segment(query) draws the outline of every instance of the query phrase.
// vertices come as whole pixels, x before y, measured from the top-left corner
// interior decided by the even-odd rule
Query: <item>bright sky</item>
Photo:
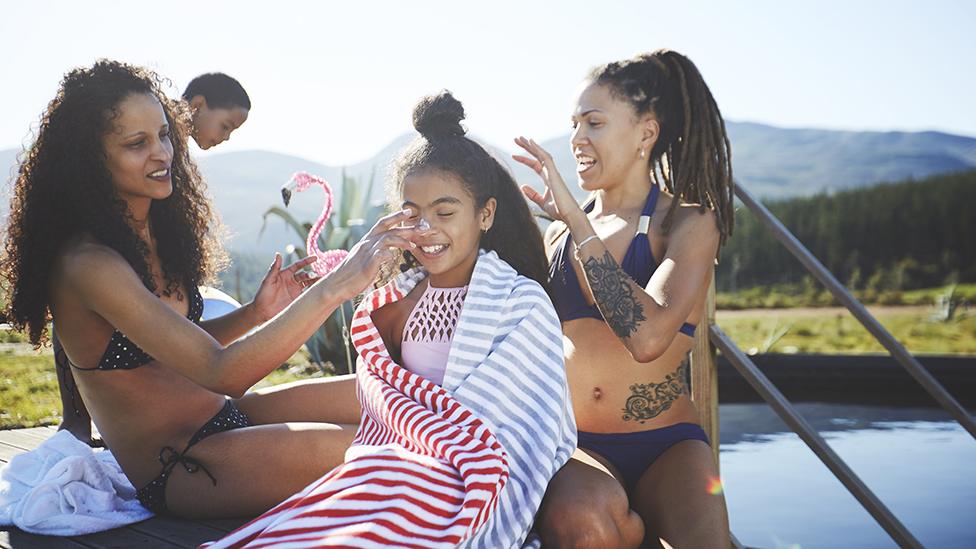
[[[976,46],[976,3],[964,1],[752,1],[748,2],[571,0],[558,2],[370,1],[331,2],[168,0],[164,2],[15,0],[0,7],[0,149],[24,145],[65,70],[105,56],[148,66],[174,81],[174,96],[198,73],[221,70],[241,80],[253,102],[250,120],[215,152],[251,149],[273,150],[333,165],[350,164],[371,156],[397,136],[411,130],[411,107],[420,96],[446,87],[465,103],[470,131],[492,143],[507,147],[518,133],[545,139],[568,132],[573,95],[582,76],[594,65],[665,46],[686,53],[700,68],[726,117],[783,126],[865,130],[937,130],[976,136],[976,71],[972,70]]]

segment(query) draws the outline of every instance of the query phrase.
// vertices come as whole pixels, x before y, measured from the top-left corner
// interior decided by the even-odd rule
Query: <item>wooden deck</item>
[[[45,548],[154,548],[195,547],[201,543],[219,538],[244,523],[247,519],[202,520],[194,521],[164,517],[155,517],[148,520],[101,533],[72,537],[57,537],[32,535],[15,528],[0,529],[0,549]],[[32,449],[56,432],[55,427],[39,427],[35,428],[12,430],[0,430],[0,463],[5,464],[14,456]]]

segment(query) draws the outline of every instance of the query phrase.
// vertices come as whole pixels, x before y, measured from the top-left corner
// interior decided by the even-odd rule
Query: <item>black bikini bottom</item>
[[[223,408],[194,434],[182,452],[178,452],[172,447],[168,446],[163,448],[159,454],[159,460],[162,465],[161,473],[153,480],[137,491],[136,496],[140,503],[155,514],[168,514],[165,492],[167,483],[171,473],[177,465],[181,465],[189,473],[195,473],[201,470],[209,477],[216,487],[217,481],[204,465],[197,460],[185,454],[190,448],[208,436],[218,433],[253,425],[247,415],[238,408],[231,399],[227,399]]]

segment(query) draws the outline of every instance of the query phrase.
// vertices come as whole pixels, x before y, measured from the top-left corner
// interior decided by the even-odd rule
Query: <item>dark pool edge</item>
[[[767,353],[751,357],[763,373],[793,402],[817,402],[903,406],[939,406],[934,399],[928,395],[894,359],[887,355],[836,355]],[[966,408],[976,408],[976,356],[940,355],[915,355],[924,367]],[[719,403],[741,403],[762,402],[761,398],[721,354],[718,358]]]

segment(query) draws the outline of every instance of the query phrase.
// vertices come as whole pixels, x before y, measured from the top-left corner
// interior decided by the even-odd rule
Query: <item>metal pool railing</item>
[[[708,327],[696,340],[692,355],[692,397],[699,405],[703,425],[712,441],[718,441],[718,394],[714,355],[716,347],[784,421],[811,449],[889,535],[902,547],[923,547],[912,534],[859,478],[759,369],[714,322],[714,285],[713,281],[703,324]],[[735,195],[758,219],[800,262],[817,279],[847,308],[906,371],[959,423],[976,439],[976,421],[945,389],[877,320],[771,212],[740,185],[735,186]],[[717,462],[719,448],[714,444]]]

